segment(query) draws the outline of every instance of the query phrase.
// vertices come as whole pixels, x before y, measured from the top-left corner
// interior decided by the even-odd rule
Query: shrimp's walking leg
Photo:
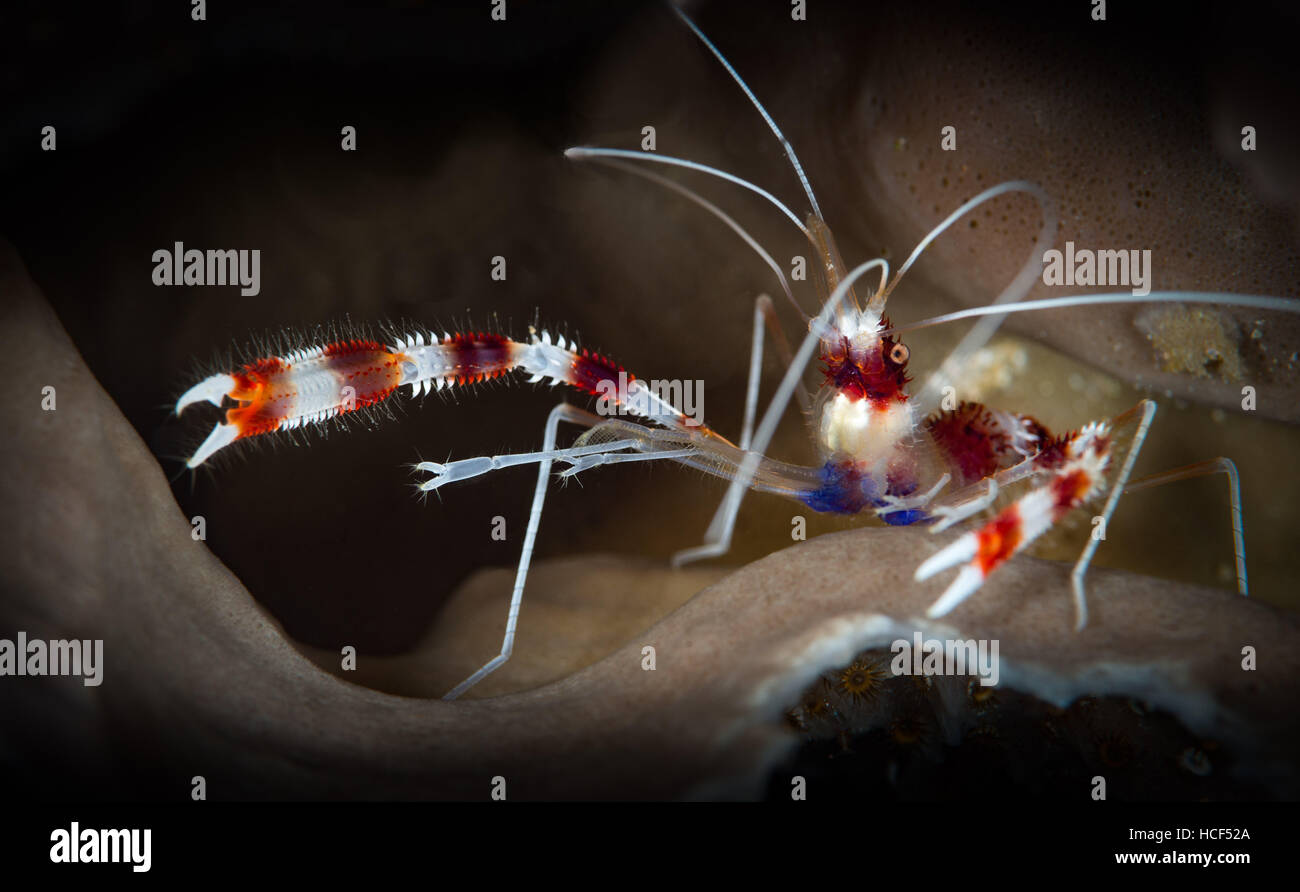
[[[1229,481],[1229,496],[1238,592],[1243,596],[1248,596],[1248,588],[1239,476],[1236,466],[1229,458],[1219,457],[1168,471],[1150,475],[1129,483],[1124,490],[1126,494],[1172,482],[1220,473],[1227,474]]]
[[[691,562],[724,554],[729,550],[739,508],[745,491],[750,485],[793,394],[799,386],[804,371],[814,354],[824,329],[857,278],[874,268],[881,269],[882,285],[888,278],[888,262],[878,257],[855,268],[838,284],[815,319],[811,322],[809,330],[787,370],[758,428],[745,450],[746,455],[706,533],[704,544],[675,553],[671,562],[675,568]],[[752,379],[759,364],[751,361],[751,391],[757,391]],[[761,345],[761,339],[755,334],[755,345]],[[757,327],[759,313],[757,309],[755,316]]]
[[[1112,485],[1101,515],[1101,529],[1105,529],[1125,488],[1133,466],[1144,442],[1156,410],[1156,403],[1151,400],[1142,400],[1137,406],[1116,418],[1115,425],[1122,425],[1135,413],[1140,413],[1137,430],[1121,470]],[[1076,611],[1076,631],[1086,626],[1087,616],[1086,595],[1084,585],[1084,576],[1101,539],[1090,535],[1084,550],[1071,573],[1071,580]]]
[[[766,325],[787,370],[793,363],[793,356],[776,317],[772,302],[767,295],[760,295],[755,301],[752,344],[742,428],[739,444],[741,449],[748,450],[751,445],[757,409],[764,351],[763,330]],[[707,544],[716,540],[721,544],[715,554],[723,554],[729,547],[732,527],[739,508],[739,495],[732,497],[733,487],[727,492],[716,510],[705,537],[705,545],[681,551],[675,554],[672,560],[673,566],[680,566],[691,561],[714,555],[714,546]],[[795,392],[805,413],[811,411],[811,398],[801,382]]]
[[[508,661],[512,653],[520,606],[542,513],[548,481],[554,456],[549,455],[539,459],[538,476],[513,589],[502,646],[498,655],[490,660],[445,695],[443,699],[450,700],[455,699]],[[559,421],[563,420],[585,426],[598,422],[599,418],[565,403],[560,403],[549,414],[545,428],[542,455],[554,452]]]
[[[767,295],[760,295],[755,302],[755,327],[751,357],[741,448],[748,448],[756,415],[763,349],[759,326],[765,325],[777,351],[783,371],[793,365],[794,357],[789,342],[782,329],[772,301]],[[812,398],[806,386],[801,383],[794,392],[805,415],[812,412]]]
[[[543,509],[549,473],[555,461],[567,462],[572,466],[559,476],[567,477],[594,466],[632,461],[673,460],[725,477],[753,455],[699,433],[660,430],[625,421],[605,419],[562,402],[548,415],[541,452],[473,458],[444,465],[422,461],[416,469],[440,475],[420,486],[424,490],[435,489],[449,481],[467,479],[500,468],[535,462],[540,466],[511,600],[501,652],[445,695],[443,699],[455,699],[510,659],[523,593]],[[765,490],[785,494],[802,491],[808,484],[800,469],[765,460],[761,466]],[[558,424],[561,420],[591,428],[572,448],[556,450]],[[612,438],[593,442],[591,434],[603,433]],[[621,448],[638,450],[632,453],[620,453]]]
[[[445,464],[425,461],[416,464],[415,470],[430,473],[434,475],[417,486],[423,492],[431,491],[449,483],[462,481],[496,470],[524,464],[559,461],[583,462],[582,466],[586,467],[609,462],[609,457],[602,454],[636,446],[639,441],[631,440],[618,441],[561,449],[546,449],[538,452],[483,456],[454,461]],[[588,459],[601,459],[594,462]]]

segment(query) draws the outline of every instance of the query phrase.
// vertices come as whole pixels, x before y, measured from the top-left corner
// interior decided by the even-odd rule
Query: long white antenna
[[[910,323],[895,325],[879,334],[883,336],[905,332],[964,319],[1041,310],[1096,305],[1157,303],[1184,303],[1215,304],[1300,313],[1300,299],[1226,293],[1173,291],[1175,292],[1152,292],[1143,296],[1122,293],[1078,295],[977,307],[958,311]]]
[[[798,177],[809,200],[812,211],[820,219],[824,219],[810,184],[798,159],[793,147],[770,115],[735,69],[698,27],[680,8],[673,6],[674,11],[710,51],[732,77],[761,115],[780,142]]]
[[[687,187],[654,172],[617,159],[592,156],[592,160],[640,176],[671,190],[675,191],[701,206],[717,217],[742,238],[765,262],[773,271],[778,278],[786,297],[804,319],[810,318],[795,299],[788,281],[781,268],[770,254],[760,243],[729,215],[716,205]]]
[[[693,161],[655,153],[630,150],[583,146],[566,148],[564,156],[572,160],[597,160],[603,158],[626,158],[666,165],[682,167],[711,175],[733,183],[751,191],[769,201],[777,208],[811,241],[812,237],[807,227],[795,216],[793,212],[769,192],[754,184],[730,173]]]

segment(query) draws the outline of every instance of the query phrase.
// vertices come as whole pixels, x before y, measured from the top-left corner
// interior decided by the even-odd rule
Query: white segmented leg
[[[931,513],[942,519],[931,527],[931,533],[937,533],[943,531],[985,510],[995,502],[999,492],[998,482],[995,477],[988,477],[988,492],[984,495],[956,505],[946,505],[936,506],[930,509]]]
[[[492,471],[524,464],[572,459],[576,461],[585,456],[635,447],[638,441],[622,440],[615,442],[569,448],[559,450],[548,448],[538,452],[476,457],[454,461],[446,464],[424,461],[417,464],[414,470],[432,473],[433,477],[419,484],[419,490],[429,492],[449,483],[473,478]]]
[[[930,490],[918,496],[901,497],[888,495],[883,497],[884,505],[875,509],[876,516],[924,507],[932,501],[943,488],[947,485],[951,478],[951,474],[945,473]]]
[[[444,700],[454,700],[509,660],[513,647],[523,593],[543,509],[553,458],[547,457],[540,460],[537,479],[520,559],[517,569],[502,646],[499,653],[445,695]],[[561,402],[551,411],[546,422],[542,452],[533,455],[554,453],[559,421],[564,420],[583,425],[590,425],[594,416]],[[604,448],[609,449],[612,444],[604,444]]]
[[[1151,400],[1143,400],[1137,405],[1142,414],[1132,443],[1119,474],[1114,481],[1102,512],[1102,530],[1107,525],[1122,494],[1140,450],[1146,437],[1156,410],[1156,403]],[[1090,535],[1083,551],[1071,574],[1071,580],[1076,613],[1076,631],[1082,630],[1087,624],[1087,609],[1084,576],[1101,540]]]
[[[888,262],[879,257],[855,268],[839,283],[815,319],[780,384],[746,452],[746,458],[741,465],[707,531],[704,544],[675,553],[671,562],[675,568],[691,562],[724,554],[729,550],[737,515],[744,493],[749,486],[780,421],[821,338],[821,333],[855,281],[871,269],[878,268],[882,271],[882,283],[888,279]]]

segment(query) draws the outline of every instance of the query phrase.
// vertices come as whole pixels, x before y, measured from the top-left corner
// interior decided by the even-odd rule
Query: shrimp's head
[[[847,455],[858,461],[874,462],[888,457],[913,431],[913,420],[906,390],[909,349],[895,337],[882,334],[889,328],[888,320],[865,311],[843,313],[834,327],[828,327],[821,340],[821,357],[825,382],[818,406],[820,415],[819,434],[820,445],[825,453]]]
[[[828,328],[821,339],[821,356],[827,385],[852,402],[866,400],[880,407],[907,400],[905,387],[909,380],[906,370],[911,351],[896,337],[881,334],[889,328],[888,318],[873,316],[866,312],[849,312],[842,314],[837,325]]]

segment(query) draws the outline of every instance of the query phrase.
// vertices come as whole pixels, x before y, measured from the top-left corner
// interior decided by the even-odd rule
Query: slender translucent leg
[[[1124,490],[1124,495],[1168,483],[1220,473],[1226,474],[1229,479],[1229,495],[1238,591],[1243,596],[1248,596],[1248,586],[1239,477],[1235,464],[1227,457],[1219,457],[1176,469],[1146,476],[1127,485]]]
[[[513,589],[502,646],[498,655],[490,660],[445,695],[443,699],[454,700],[509,660],[512,651],[523,593],[542,513],[553,458],[547,457],[539,461],[538,476]],[[550,413],[546,422],[542,453],[555,451],[558,425],[561,420],[585,426],[600,422],[598,417],[561,402]]]
[[[782,370],[786,370],[793,364],[794,356],[787,338],[776,315],[773,303],[765,294],[756,300],[756,308],[763,314],[764,322],[771,337],[781,363]],[[794,392],[805,414],[811,414],[812,406],[812,398],[806,386],[801,382]]]
[[[549,449],[538,452],[475,457],[444,464],[426,461],[417,464],[414,470],[431,473],[435,476],[419,484],[418,488],[426,493],[447,484],[473,478],[492,471],[523,464],[559,461],[577,462],[596,453],[612,452],[635,446],[637,441],[625,440],[563,449]]]
[[[793,363],[793,356],[780,326],[771,299],[761,294],[755,302],[751,355],[741,436],[739,444],[742,450],[750,449],[757,410],[763,358],[763,330],[766,325],[787,370]],[[732,499],[730,487],[718,507],[706,533],[706,542],[734,523],[734,516],[739,507],[739,499]],[[805,413],[811,412],[811,398],[801,382],[795,391]],[[679,566],[695,558],[689,556],[697,549],[686,549],[673,556],[673,566]]]
[[[588,447],[592,452],[581,457],[562,456],[559,460],[568,461],[572,466],[559,474],[560,478],[569,478],[594,467],[619,463],[638,462],[685,458],[699,454],[699,448],[693,446],[676,450],[665,450],[646,453],[616,453],[596,450],[627,448],[634,441],[622,441],[622,445],[618,442],[597,447]]]
[[[821,338],[821,334],[856,279],[873,268],[880,268],[883,282],[888,280],[888,263],[878,257],[853,269],[835,288],[810,328],[776,392],[746,452],[746,456],[708,530],[702,545],[679,552],[672,557],[672,565],[676,568],[697,560],[723,555],[729,550],[737,514],[745,491],[750,485],[793,394]]]
[[[585,458],[565,459],[582,470],[589,466],[627,461],[645,461],[667,459],[728,481],[736,480],[742,468],[755,455],[716,437],[693,431],[653,428],[623,419],[608,419],[579,437],[575,445],[636,441],[631,447],[641,454],[595,453]],[[797,499],[817,486],[820,481],[821,468],[795,465],[760,456],[749,478],[748,487],[758,491]],[[568,470],[560,476],[570,476]]]
[[[1138,426],[1120,472],[1113,482],[1101,515],[1103,529],[1107,525],[1124,490],[1134,464],[1147,435],[1156,407],[1155,401],[1144,400],[1115,419],[1113,426],[1117,428],[1128,423],[1135,414],[1139,417]],[[1071,580],[1076,612],[1076,631],[1083,629],[1087,621],[1086,594],[1084,584],[1084,576],[1101,540],[1090,535],[1083,551],[1071,574]]]
[[[750,364],[748,376],[741,436],[739,444],[740,448],[746,450],[750,448],[757,409],[763,356],[763,329],[765,318],[763,303],[768,300],[765,295],[760,295],[755,302]]]
[[[741,449],[750,449],[757,409],[764,351],[763,338],[763,327],[767,327],[786,370],[793,364],[793,356],[770,299],[767,295],[760,295],[755,302],[750,362],[740,445]],[[811,398],[801,381],[794,391],[806,413],[811,411]]]

